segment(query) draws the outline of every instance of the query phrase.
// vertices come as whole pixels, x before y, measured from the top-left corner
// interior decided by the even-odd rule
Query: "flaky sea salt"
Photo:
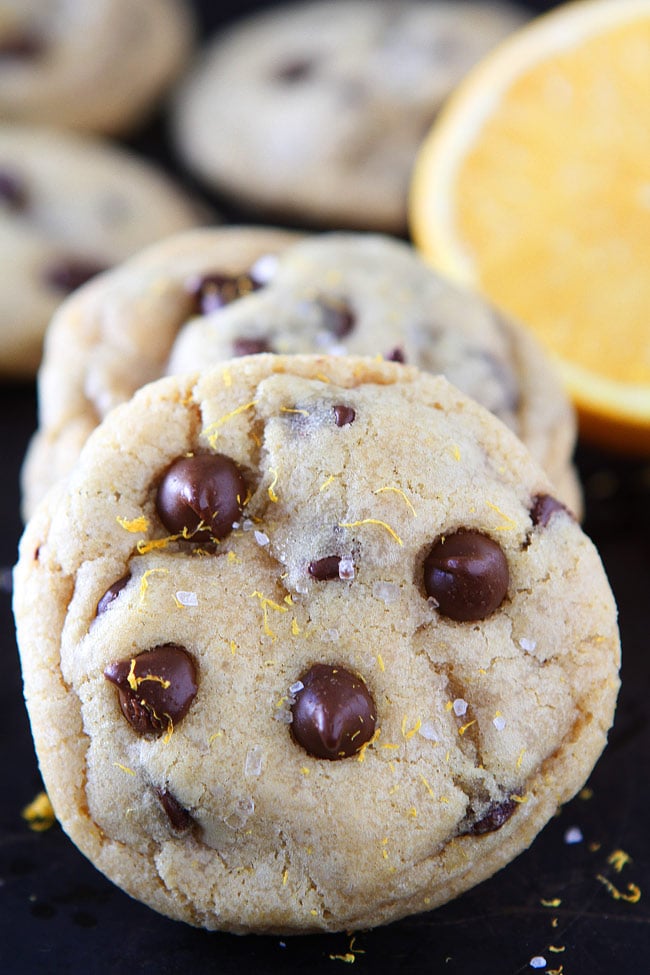
[[[265,546],[269,544],[269,537],[263,532],[258,530],[254,530],[254,536],[256,541],[261,547]]]
[[[400,590],[398,584],[384,581],[378,581],[373,584],[373,596],[382,601],[387,605],[394,603],[398,600]]]
[[[583,841],[583,836],[582,832],[579,828],[574,826],[567,829],[564,834],[564,842],[569,845],[577,844]]]
[[[519,640],[519,644],[522,649],[527,652],[533,652],[537,646],[536,640],[527,638],[522,638]]]
[[[531,968],[538,969],[545,968],[547,963],[545,958],[542,956],[535,956],[530,959],[529,965]]]
[[[351,557],[342,557],[339,562],[338,571],[340,580],[350,580],[354,578],[355,570],[353,561]]]
[[[293,698],[297,694],[304,689],[304,683],[299,680],[290,685],[289,689],[289,693]]]
[[[454,700],[453,705],[453,709],[456,716],[463,716],[466,714],[468,707],[468,703],[463,699],[459,698]]]
[[[244,766],[244,776],[257,778],[261,774],[263,761],[263,753],[260,745],[253,745],[248,750],[246,754]]]
[[[177,591],[175,595],[178,602],[183,606],[189,607],[194,606],[198,606],[198,597],[196,593],[192,591]]]
[[[500,715],[494,716],[493,723],[494,727],[499,731],[501,731],[505,728],[506,724],[505,719]]]
[[[418,730],[420,736],[427,740],[434,741],[439,741],[439,736],[432,722],[424,722]]]

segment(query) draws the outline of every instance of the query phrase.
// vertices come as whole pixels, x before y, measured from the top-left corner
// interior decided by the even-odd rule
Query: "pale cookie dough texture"
[[[554,371],[535,338],[474,295],[449,283],[424,263],[410,245],[384,235],[334,232],[299,238],[277,231],[247,228],[217,228],[192,232],[161,243],[88,286],[62,306],[49,329],[39,382],[40,402],[39,430],[29,452],[23,474],[25,513],[29,513],[48,485],[70,468],[85,437],[108,410],[129,397],[138,387],[165,372],[186,372],[235,356],[254,352],[362,354],[395,359],[431,372],[440,373],[493,412],[517,433],[556,484],[559,495],[575,513],[581,512],[581,494],[571,459],[576,437],[575,415]]]
[[[43,336],[51,316],[64,298],[89,278],[141,250],[145,245],[209,220],[208,210],[182,191],[152,163],[123,148],[108,143],[98,137],[60,131],[47,127],[0,124],[0,373],[6,376],[34,376],[41,358]]]
[[[618,689],[619,645],[614,601],[597,551],[568,511],[553,498],[553,487],[518,439],[497,419],[442,378],[373,358],[261,355],[150,384],[113,412],[87,441],[72,475],[51,490],[26,528],[15,573],[15,609],[27,704],[45,785],[61,825],[93,864],[132,895],[163,913],[199,926],[237,932],[316,932],[370,927],[441,904],[491,875],[525,849],[556,811],[582,787],[607,740]]]
[[[174,139],[183,160],[204,182],[243,205],[284,222],[290,219],[302,224],[405,233],[407,188],[416,151],[446,97],[471,66],[530,16],[522,5],[489,2],[357,0],[286,5],[246,17],[219,32],[199,56],[173,100]]]
[[[194,27],[190,6],[180,0],[35,0],[2,0],[0,7],[0,120],[48,124],[110,134],[124,133],[139,123],[156,107],[163,95],[187,64],[193,49]]]

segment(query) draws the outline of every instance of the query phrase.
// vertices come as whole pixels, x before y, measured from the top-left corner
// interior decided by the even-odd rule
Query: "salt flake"
[[[520,646],[524,651],[529,652],[533,652],[535,649],[537,644],[536,640],[527,638],[521,638],[519,641]]]
[[[535,956],[530,959],[529,964],[531,968],[538,969],[545,968],[547,963],[545,958],[542,956]]]
[[[387,605],[394,603],[399,599],[399,586],[394,583],[383,581],[378,581],[373,584],[373,596],[382,601]]]
[[[564,832],[564,842],[569,845],[577,844],[583,841],[583,835],[581,830],[577,827],[571,827]]]
[[[436,731],[435,727],[432,722],[424,722],[418,730],[419,735],[427,740],[434,741],[439,741],[439,736]]]
[[[498,731],[502,731],[505,727],[506,723],[505,719],[501,715],[497,715],[493,720],[493,725]]]
[[[254,536],[257,544],[261,546],[265,546],[269,544],[269,537],[263,532],[258,530],[254,530]]]
[[[194,606],[198,606],[198,597],[196,593],[192,591],[176,591],[176,598],[180,604],[187,607]]]
[[[353,561],[351,557],[342,557],[339,562],[338,572],[340,580],[350,580],[354,578],[355,574],[355,570]]]
[[[456,716],[463,716],[466,714],[468,707],[468,703],[463,699],[458,699],[454,700],[453,705],[453,709]]]

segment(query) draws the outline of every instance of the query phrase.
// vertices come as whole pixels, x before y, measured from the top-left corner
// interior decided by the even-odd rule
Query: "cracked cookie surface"
[[[301,932],[369,927],[436,906],[486,878],[527,847],[557,808],[583,785],[606,742],[618,690],[619,645],[614,601],[598,554],[520,441],[496,418],[443,379],[403,365],[368,358],[263,354],[236,359],[194,375],[160,379],[114,410],[88,440],[67,483],[59,482],[38,507],[24,533],[15,574],[14,603],[28,709],[45,784],[63,828],[97,867],[133,895],[161,912],[197,925],[237,932]]]

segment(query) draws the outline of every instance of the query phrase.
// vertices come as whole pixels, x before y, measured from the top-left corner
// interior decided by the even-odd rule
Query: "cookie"
[[[219,32],[204,50],[173,98],[173,132],[179,156],[205,183],[253,211],[310,226],[368,229],[405,234],[408,178],[418,147],[446,96],[474,63],[530,15],[523,7],[508,3],[401,0],[340,0],[336,3],[316,2],[286,5],[250,15]]]
[[[169,916],[200,926],[236,932],[310,932],[366,928],[434,907],[486,878],[526,848],[558,808],[581,788],[605,744],[617,697],[619,652],[615,604],[598,554],[521,442],[491,414],[440,377],[372,358],[259,354],[186,376],[158,379],[111,413],[87,441],[69,480],[59,482],[38,507],[24,534],[14,581],[14,606],[29,714],[44,782],[62,828],[97,867],[132,895]]]
[[[45,489],[75,461],[80,444],[99,418],[143,383],[166,371],[183,372],[238,355],[267,351],[279,353],[330,352],[380,355],[443,374],[512,427],[550,474],[562,498],[577,514],[581,509],[581,491],[571,461],[576,434],[574,413],[543,351],[528,334],[477,298],[440,278],[406,243],[381,235],[332,232],[303,238],[251,228],[220,229],[192,233],[165,241],[91,285],[64,306],[50,327],[40,378],[40,429],[28,455],[23,476],[25,509],[28,514]],[[75,362],[70,362],[70,347],[77,347]]]
[[[74,128],[109,134],[126,133],[144,120],[187,63],[192,52],[194,27],[190,7],[179,0],[150,0],[134,3],[130,0],[79,0],[56,5],[46,0],[3,0],[0,16],[0,120],[24,122]]]
[[[272,228],[223,226],[188,230],[150,246],[126,262],[84,286],[61,305],[48,327],[42,364],[38,375],[39,425],[27,453],[21,477],[24,513],[27,517],[49,486],[73,466],[84,440],[111,408],[127,399],[144,384],[164,374],[171,348],[180,328],[201,310],[200,282],[206,279],[233,281],[249,279],[256,262],[295,241],[298,235]]]
[[[33,376],[40,361],[43,335],[52,314],[65,296],[92,276],[135,253],[154,241],[206,221],[209,212],[181,191],[151,163],[130,152],[95,137],[30,126],[0,125],[0,348],[0,372],[6,376]]]

